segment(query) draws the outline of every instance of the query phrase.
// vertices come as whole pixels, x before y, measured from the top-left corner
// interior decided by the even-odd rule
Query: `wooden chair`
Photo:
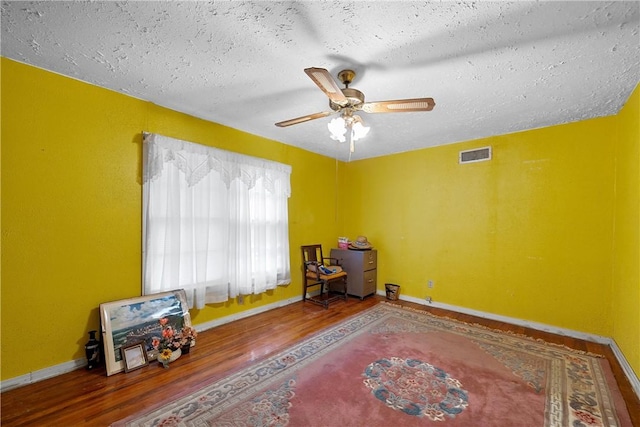
[[[327,310],[328,304],[341,298],[347,301],[347,273],[343,271],[337,259],[323,256],[322,246],[318,244],[312,245],[301,246],[303,264],[302,268],[303,272],[303,301],[308,300],[312,302],[323,306]],[[308,289],[319,286],[321,294],[307,297]],[[339,289],[331,288],[336,284]]]

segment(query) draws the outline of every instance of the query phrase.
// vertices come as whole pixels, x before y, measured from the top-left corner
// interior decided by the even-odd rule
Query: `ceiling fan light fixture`
[[[363,138],[368,134],[370,127],[364,126],[361,117],[354,115],[344,115],[333,119],[327,124],[330,134],[331,139],[341,142],[346,142],[347,136],[349,137],[352,151],[353,151],[353,142]]]
[[[363,125],[360,121],[357,121],[352,127],[352,139],[355,141],[365,137],[368,133],[371,127],[367,127]]]
[[[345,121],[343,117],[338,117],[333,119],[327,124],[330,134],[331,139],[341,142],[347,141],[345,135],[347,130]]]

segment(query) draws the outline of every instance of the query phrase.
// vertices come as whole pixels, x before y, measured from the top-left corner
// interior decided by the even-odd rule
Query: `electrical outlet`
[[[426,299],[427,303],[431,304],[432,302],[432,298],[429,296],[427,296]]]
[[[429,280],[428,283],[428,288],[431,289],[434,287],[434,283],[433,280]]]

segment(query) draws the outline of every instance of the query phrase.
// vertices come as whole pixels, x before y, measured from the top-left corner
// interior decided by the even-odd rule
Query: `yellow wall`
[[[607,336],[611,334],[612,245],[615,117],[592,120],[349,163],[345,181],[350,205],[349,213],[344,212],[344,232],[348,235],[366,234],[379,251],[378,284],[393,283],[401,285],[400,294],[423,299],[429,295],[436,301],[486,312]],[[494,160],[458,165],[459,150],[492,146]],[[434,280],[433,290],[427,287],[428,280]]]
[[[335,160],[191,117],[104,89],[2,58],[2,270],[1,309],[2,321],[1,354],[3,380],[84,357],[84,346],[90,329],[99,329],[99,303],[141,295],[141,131],[148,131],[273,160],[292,165],[292,196],[289,201],[292,284],[262,295],[246,298],[242,307],[234,303],[213,305],[192,312],[193,323],[197,324],[301,294],[299,245],[317,242],[333,246],[337,236],[336,203],[325,203],[336,198],[334,183],[336,174]],[[323,188],[323,209],[317,209],[317,192],[311,189]]]
[[[191,311],[195,325],[301,294],[299,245],[318,242],[328,247],[335,246],[337,236],[367,235],[379,251],[379,290],[388,282],[400,284],[402,294],[422,299],[429,294],[435,301],[605,336],[613,336],[638,373],[639,272],[638,267],[638,90],[621,115],[344,164],[335,160],[198,119],[116,93],[2,58],[2,172],[1,355],[3,380],[82,357],[88,330],[99,328],[99,303],[141,295],[141,132],[145,130],[293,165],[292,194],[289,206],[292,285],[246,299],[241,307],[233,301]],[[458,166],[457,155],[460,150],[492,145],[494,160]],[[615,186],[629,196],[616,198]],[[430,279],[436,283],[434,289],[426,289]],[[633,159],[621,165],[620,158]]]
[[[612,313],[613,327],[612,336],[625,355],[637,375],[640,376],[640,86],[638,86],[618,116],[618,142],[616,148],[616,174],[615,235],[614,282],[612,299],[613,303]]]

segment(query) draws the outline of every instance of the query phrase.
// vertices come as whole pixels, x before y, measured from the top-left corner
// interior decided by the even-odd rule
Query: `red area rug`
[[[385,426],[423,426],[427,425],[460,426],[631,426],[630,419],[606,359],[529,339],[434,316],[424,312],[382,303],[318,334],[263,362],[205,386],[161,407],[120,421],[114,426]]]

